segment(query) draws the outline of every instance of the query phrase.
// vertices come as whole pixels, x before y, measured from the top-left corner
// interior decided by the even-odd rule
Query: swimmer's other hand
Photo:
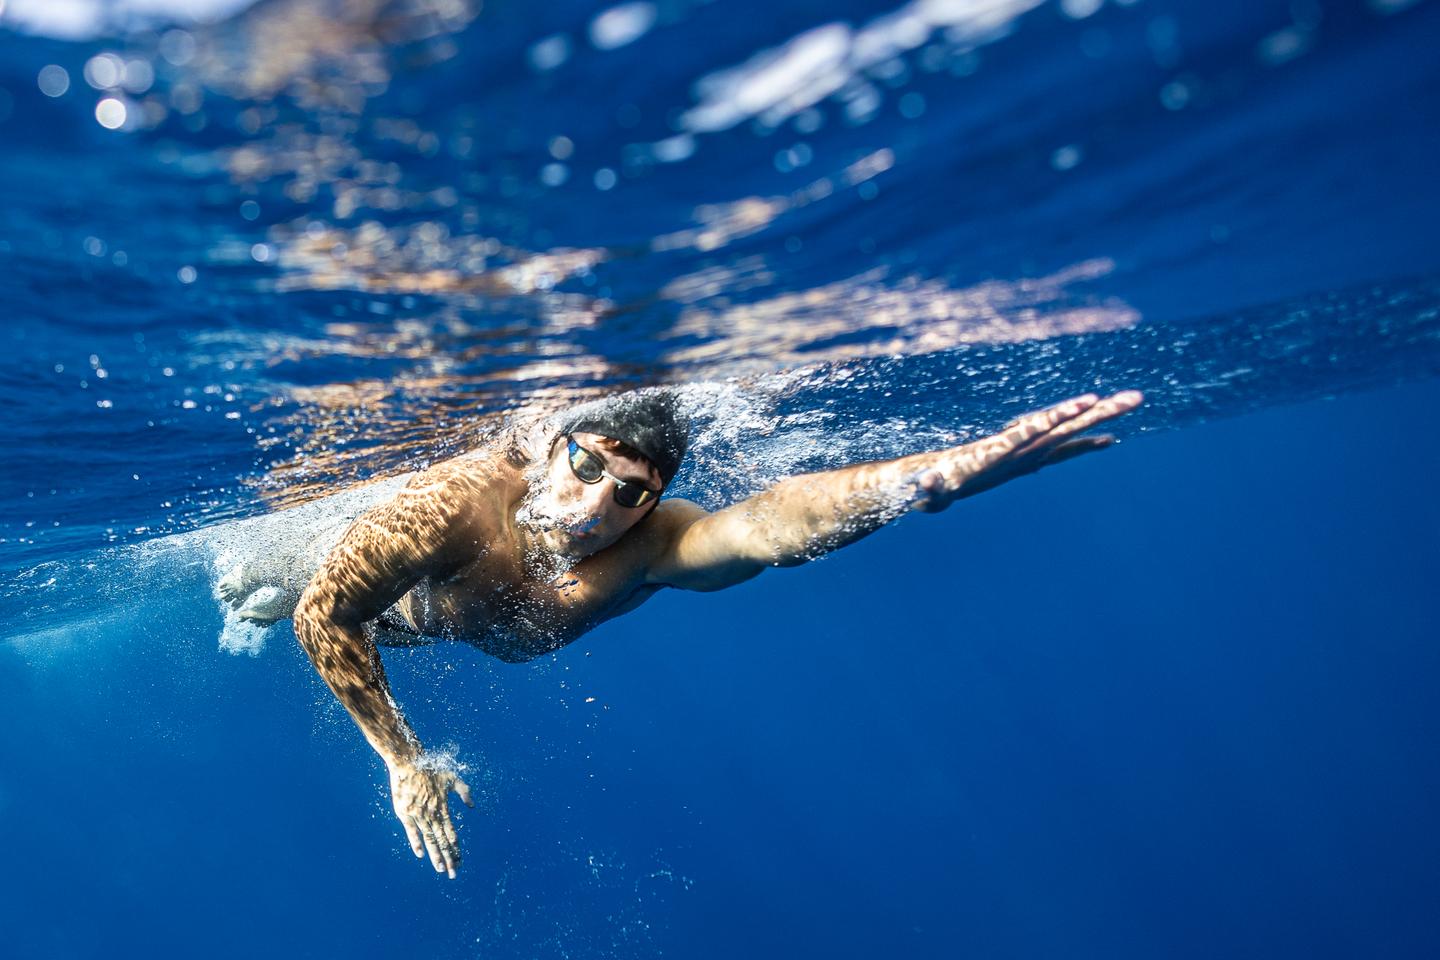
[[[957,499],[973,495],[1055,463],[1109,446],[1115,439],[1108,435],[1079,437],[1080,432],[1137,408],[1144,399],[1139,391],[1124,391],[1105,398],[1089,393],[1014,420],[998,433],[975,442],[935,453],[933,465],[915,474],[913,508],[933,513],[944,509]]]
[[[447,795],[451,789],[469,806],[474,807],[468,785],[449,769],[396,760],[389,764],[390,781],[393,809],[403,826],[413,852],[418,859],[428,854],[434,869],[454,879],[460,862],[458,839],[448,808]]]

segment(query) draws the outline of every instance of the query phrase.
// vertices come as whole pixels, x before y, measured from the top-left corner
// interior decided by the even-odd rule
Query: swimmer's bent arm
[[[361,627],[393,604],[422,577],[444,570],[449,564],[457,528],[455,508],[444,501],[442,482],[413,482],[391,502],[369,511],[354,522],[325,560],[302,595],[293,616],[295,636],[319,674],[352,717],[367,740],[385,762],[390,775],[393,806],[417,858],[428,853],[435,868],[454,877],[459,861],[458,843],[446,802],[451,788],[469,805],[469,787],[451,771],[424,762],[420,743],[393,700],[377,648]]]
[[[975,494],[1062,460],[1108,446],[1114,439],[1108,436],[1078,437],[1077,433],[1133,410],[1143,399],[1137,391],[1127,391],[1102,399],[1094,395],[1081,396],[1015,420],[994,436],[953,448],[789,478],[744,501],[710,515],[692,504],[678,504],[672,511],[673,532],[646,574],[649,581],[694,590],[717,590],[751,578],[767,567],[798,565],[863,538],[911,509],[933,512],[945,509],[954,500]]]

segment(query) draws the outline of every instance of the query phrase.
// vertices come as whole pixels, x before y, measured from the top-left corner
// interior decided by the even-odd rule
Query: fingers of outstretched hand
[[[438,809],[426,809],[413,817],[414,826],[423,842],[423,853],[427,854],[436,872],[445,873],[453,880],[460,862],[458,836],[446,806],[442,802]],[[417,850],[417,856],[422,856],[422,851]]]
[[[425,851],[436,872],[445,872],[447,866],[445,856],[443,839],[438,836],[434,823],[422,822],[419,827],[424,843]]]
[[[1058,423],[1051,429],[1017,448],[1017,452],[1023,455],[1060,442],[1096,425],[1129,412],[1139,405],[1143,398],[1139,391],[1125,391],[1097,401],[1087,406],[1075,415]]]
[[[466,783],[457,777],[454,782],[452,788],[465,804],[470,807],[474,807],[470,789]]]
[[[1103,422],[1116,418],[1133,410],[1141,404],[1143,397],[1138,391],[1125,391],[1103,399],[1079,416],[1056,427],[1052,434],[1058,437],[1067,437],[1077,434]]]
[[[458,836],[452,820],[446,811],[440,819],[441,835],[446,847],[447,853],[458,864]]]
[[[1060,443],[1044,454],[1043,465],[1051,465],[1087,453],[1106,448],[1114,443],[1114,437],[1109,435],[1073,438]]]
[[[444,872],[453,880],[460,862],[458,836],[447,811],[441,811],[439,815],[431,824],[433,839],[440,858],[436,866],[437,872]]]
[[[1023,416],[1011,422],[1002,430],[1001,435],[1010,437],[1018,446],[1079,415],[1096,404],[1099,398],[1094,394],[1085,394]]]
[[[401,813],[399,818],[406,833],[408,841],[415,856],[421,859],[425,854],[425,848],[421,838],[421,833],[414,819]]]
[[[973,470],[984,470],[1018,452],[1027,452],[1038,448],[1057,427],[1081,416],[1099,401],[1095,394],[1085,394],[1022,417],[1013,421],[997,434],[979,441],[969,447],[976,458]]]
[[[448,835],[444,851],[446,860],[446,871],[450,879],[454,879],[460,863],[460,857],[458,841],[453,828],[447,822],[446,826]]]

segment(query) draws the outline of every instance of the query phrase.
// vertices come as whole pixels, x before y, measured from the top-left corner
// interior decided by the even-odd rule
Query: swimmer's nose
[[[608,481],[587,487],[583,503],[583,507],[588,528],[600,523],[605,511],[605,506],[607,498],[611,497],[610,485]]]

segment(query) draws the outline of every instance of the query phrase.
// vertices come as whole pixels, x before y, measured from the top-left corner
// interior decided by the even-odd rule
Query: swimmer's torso
[[[414,583],[382,618],[393,624],[397,615],[409,629],[424,638],[464,640],[504,660],[524,660],[565,645],[600,622],[636,607],[659,588],[638,583],[635,575],[643,565],[647,538],[638,527],[622,541],[571,566],[536,564],[534,556],[527,560],[513,514],[527,487],[521,471],[499,456],[451,461],[420,475],[404,493],[435,499],[448,519],[446,555],[438,570]]]

